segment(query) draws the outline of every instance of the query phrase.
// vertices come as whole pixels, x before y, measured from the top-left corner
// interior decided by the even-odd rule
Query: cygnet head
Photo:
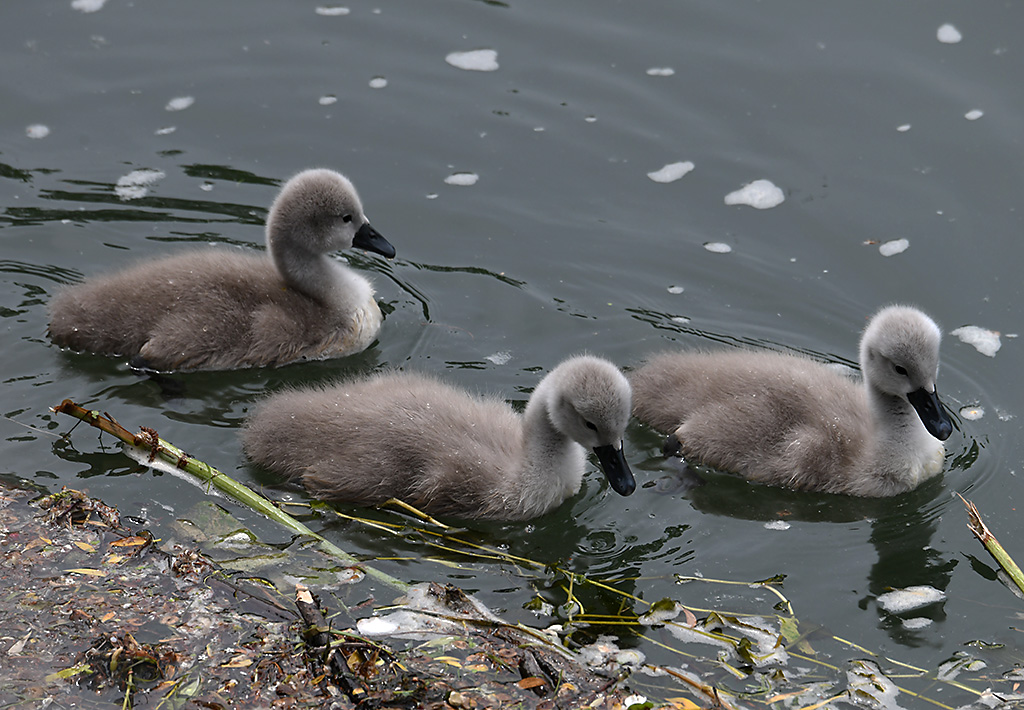
[[[860,347],[860,361],[865,381],[869,388],[886,395],[903,397],[914,407],[928,432],[938,440],[946,440],[952,432],[952,423],[938,399],[936,384],[939,362],[940,329],[934,321],[916,308],[902,306],[890,306],[879,311],[870,321],[862,337]]]
[[[299,173],[287,181],[272,204],[266,223],[267,245],[276,263],[288,258],[291,253],[299,251],[314,255],[355,247],[378,253],[388,258],[395,257],[395,249],[384,237],[371,227],[364,213],[358,194],[350,181],[339,173],[326,169],[310,169]]]
[[[546,379],[550,385],[550,397],[547,403],[548,416],[556,429],[582,445],[593,449],[612,488],[621,495],[628,496],[635,490],[635,480],[623,454],[623,436],[630,417],[632,393],[629,382],[618,368],[606,360],[589,356],[579,356],[566,361],[553,370]]]

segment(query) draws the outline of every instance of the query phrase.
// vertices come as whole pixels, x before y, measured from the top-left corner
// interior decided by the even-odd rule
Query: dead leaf
[[[87,552],[95,552],[96,548],[92,545],[88,543],[79,541],[74,541],[74,545],[80,549]]]
[[[224,664],[220,667],[229,668],[239,668],[251,666],[254,661],[250,657],[239,655],[232,659],[227,663]]]
[[[533,676],[524,678],[516,684],[522,689],[528,689],[544,685],[546,681],[540,677]]]
[[[106,572],[97,569],[83,568],[66,569],[65,572],[69,573],[73,573],[91,576],[101,577],[106,576]]]
[[[109,547],[125,547],[146,545],[148,539],[140,536],[133,536],[110,542]]]

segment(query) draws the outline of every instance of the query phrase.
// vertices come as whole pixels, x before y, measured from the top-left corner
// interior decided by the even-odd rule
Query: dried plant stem
[[[67,398],[51,411],[71,416],[114,436],[150,464],[155,464],[159,461],[187,473],[276,522],[297,533],[308,536],[316,540],[321,550],[348,565],[359,568],[369,576],[399,591],[405,591],[408,587],[407,583],[364,564],[283,511],[266,498],[202,461],[193,458],[180,449],[158,437],[155,430],[143,426],[136,435],[130,432],[108,415],[103,415],[99,411],[86,409]]]
[[[967,508],[968,512],[968,527],[1020,590],[1024,594],[1024,574],[1015,562],[1005,550],[984,523],[976,506],[962,496],[959,496]]]

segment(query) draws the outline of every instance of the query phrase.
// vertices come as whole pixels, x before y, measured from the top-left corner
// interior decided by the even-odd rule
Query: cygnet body
[[[285,391],[264,401],[249,420],[242,435],[243,448],[252,461],[289,479],[299,481],[314,495],[326,500],[371,505],[396,497],[429,513],[475,519],[525,520],[545,513],[579,491],[585,467],[585,446],[594,450],[613,489],[622,495],[632,494],[636,484],[623,454],[622,439],[631,411],[630,384],[612,363],[592,356],[578,356],[564,361],[537,385],[522,416],[501,399],[476,397],[429,376],[394,372],[331,387]]]
[[[265,225],[269,255],[231,251],[221,248],[204,249],[150,261],[64,289],[51,301],[50,337],[57,345],[101,354],[128,356],[145,367],[161,371],[214,370],[280,365],[299,360],[338,357],[361,351],[374,341],[383,320],[370,281],[327,256],[328,252],[356,246],[392,258],[396,250],[369,225],[354,187],[342,174],[320,168],[299,173],[284,185],[272,205]]]
[[[860,339],[860,357],[863,385],[810,358],[765,352],[669,353],[655,357],[631,376],[636,418],[671,436],[665,450],[692,462],[740,474],[749,480],[801,490],[874,497],[892,496],[912,489],[942,470],[945,440],[952,433],[952,423],[938,399],[936,387],[941,331],[927,315],[912,307],[890,306],[875,314]]]

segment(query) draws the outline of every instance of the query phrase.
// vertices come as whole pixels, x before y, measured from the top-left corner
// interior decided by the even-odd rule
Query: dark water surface
[[[992,578],[992,563],[970,534],[957,492],[974,499],[1002,543],[1024,561],[1024,533],[1018,519],[1024,390],[1016,333],[1021,332],[1024,6],[1016,2],[614,2],[610,0],[404,1],[323,5],[301,2],[108,2],[93,13],[64,2],[5,3],[0,13],[0,309],[4,328],[2,473],[52,491],[77,486],[158,528],[187,510],[201,494],[175,477],[143,471],[81,427],[68,444],[10,421],[57,433],[70,428],[46,409],[68,397],[109,412],[130,428],[145,423],[190,453],[257,487],[274,482],[242,461],[235,433],[257,396],[282,387],[356,375],[387,365],[438,373],[457,384],[522,402],[541,375],[570,353],[593,351],[627,367],[665,347],[790,347],[836,362],[851,363],[866,316],[887,302],[914,302],[946,329],[939,389],[957,420],[944,476],[892,501],[860,501],[766,489],[714,473],[701,489],[677,491],[655,433],[633,424],[626,444],[640,487],[630,499],[617,497],[593,468],[579,496],[531,525],[470,524],[473,539],[602,580],[649,602],[668,596],[698,608],[771,615],[774,595],[713,586],[676,585],[674,574],[751,582],[780,574],[803,631],[819,628],[815,648],[836,670],[814,670],[843,690],[845,669],[868,649],[933,674],[899,683],[949,707],[963,706],[1021,661],[1020,600]],[[372,276],[388,316],[377,344],[359,357],[285,368],[184,376],[186,396],[172,399],[114,359],[62,352],[46,340],[47,303],[60,285],[202,241],[262,249],[262,219],[280,181],[311,165],[340,169],[355,181],[374,224],[399,250],[394,262],[354,252],[344,257]],[[441,554],[453,567],[422,558],[436,550],[356,525],[330,524],[326,533],[353,553],[410,560],[382,565],[405,579],[454,581],[511,618],[542,627],[557,621],[522,609],[537,594],[557,606],[567,600],[565,577]],[[645,638],[608,626],[652,662],[678,666],[715,653],[650,630]],[[945,591],[946,601],[897,617],[879,608],[878,594],[915,584]],[[772,181],[786,198],[771,210],[725,204],[724,196],[759,178]],[[992,358],[947,332],[968,324],[999,332],[1001,348]],[[496,49],[497,71],[466,71],[444,61],[452,51]],[[958,653],[986,661],[959,687],[932,679]],[[577,591],[588,613],[617,613],[622,598],[590,588]],[[685,160],[696,167],[676,182],[656,183],[646,174]],[[117,181],[137,171],[159,171],[143,191],[118,193]],[[268,540],[284,534],[225,501],[233,513]],[[680,689],[655,678],[651,697],[676,697]],[[903,693],[895,701],[905,707],[936,707],[926,698]],[[963,41],[941,43],[936,32],[950,22]],[[445,183],[455,172],[479,176],[471,187]],[[879,244],[902,239],[908,248],[884,257]]]

